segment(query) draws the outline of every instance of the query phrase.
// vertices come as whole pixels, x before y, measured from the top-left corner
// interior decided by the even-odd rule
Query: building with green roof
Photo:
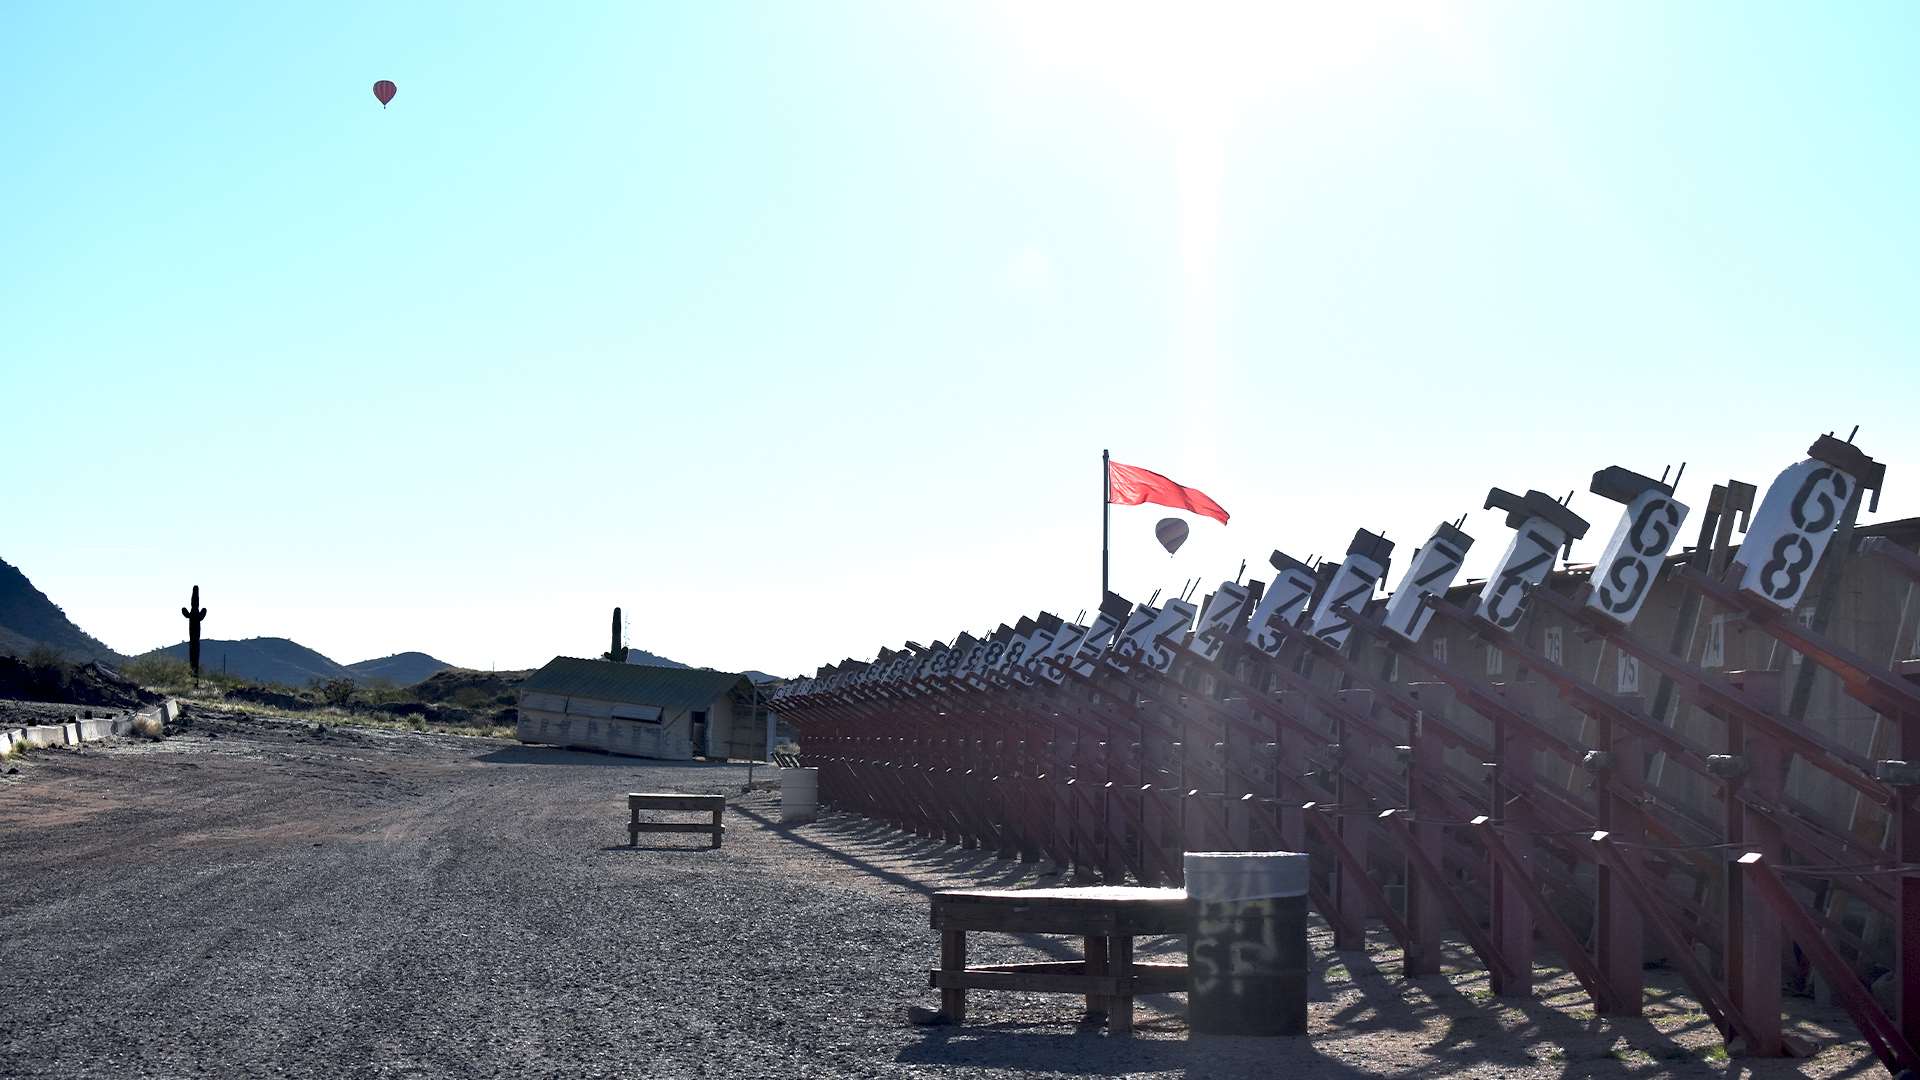
[[[763,699],[745,674],[704,669],[639,665],[559,656],[527,678],[520,686],[516,735],[521,741],[666,760],[719,759],[766,760],[770,725]]]

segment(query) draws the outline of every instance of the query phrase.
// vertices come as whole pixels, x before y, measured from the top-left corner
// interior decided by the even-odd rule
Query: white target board
[[[1249,620],[1248,641],[1257,649],[1270,656],[1277,656],[1284,641],[1282,629],[1299,626],[1306,616],[1306,604],[1312,595],[1315,584],[1314,576],[1302,567],[1292,567],[1278,573],[1266,590]]]
[[[1190,646],[1194,652],[1210,662],[1217,659],[1225,645],[1234,621],[1245,605],[1250,593],[1248,587],[1232,582],[1222,584],[1209,600],[1201,616],[1198,629]]]
[[[1421,601],[1428,595],[1444,595],[1455,579],[1473,542],[1472,538],[1450,524],[1442,523],[1428,542],[1417,551],[1398,588],[1387,601],[1383,622],[1387,629],[1410,642],[1418,642],[1431,620],[1433,611]]]
[[[1831,464],[1808,458],[1784,470],[1768,489],[1741,546],[1739,558],[1747,567],[1739,586],[1786,610],[1793,610],[1807,590],[1814,571],[1859,483],[1855,477]]]
[[[1051,641],[1035,656],[1032,667],[1036,674],[1055,684],[1063,683],[1066,668],[1090,628],[1076,624],[1066,623],[1056,630]]]
[[[1351,618],[1339,611],[1342,606],[1357,612],[1362,610],[1371,598],[1386,569],[1377,561],[1363,554],[1349,554],[1336,573],[1313,615],[1307,631],[1314,637],[1336,648],[1343,646],[1351,630]]]
[[[985,674],[997,671],[1005,659],[1009,648],[1010,636],[996,634],[994,638],[984,643],[976,674]]]
[[[1629,503],[1594,569],[1588,606],[1624,625],[1631,625],[1644,604],[1667,554],[1677,538],[1689,508],[1658,488],[1649,488]]]
[[[1142,604],[1129,614],[1121,628],[1113,649],[1107,654],[1106,663],[1118,671],[1127,671],[1146,649],[1148,632],[1160,615],[1160,610]]]
[[[934,677],[945,678],[952,675],[957,662],[957,649],[952,646],[946,646],[935,650],[931,658],[927,669],[929,674]]]
[[[1195,606],[1185,601],[1174,600],[1167,603],[1146,631],[1140,660],[1143,666],[1159,673],[1170,671],[1178,651],[1185,646],[1185,638],[1192,626],[1196,613]]]
[[[1031,630],[1014,638],[1007,649],[1002,666],[1008,676],[1023,685],[1032,685],[1028,663],[1036,650],[1052,637],[1048,631],[1036,624]]]
[[[1085,635],[1076,643],[1071,667],[1074,672],[1083,676],[1091,675],[1115,634],[1122,626],[1121,619],[1103,609],[1095,615],[1095,620]]]
[[[1495,571],[1483,588],[1478,609],[1480,615],[1501,628],[1510,631],[1518,625],[1523,614],[1528,590],[1543,583],[1557,561],[1559,553],[1567,542],[1567,534],[1558,526],[1538,517],[1531,517],[1519,528]]]

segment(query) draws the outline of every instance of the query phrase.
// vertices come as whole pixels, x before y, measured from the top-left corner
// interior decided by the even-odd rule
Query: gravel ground
[[[658,847],[625,848],[625,790],[740,791],[745,767],[669,764],[533,748],[491,740],[335,728],[192,710],[182,733],[161,743],[114,742],[31,754],[0,779],[0,1077],[811,1077],[1140,1076],[1431,1077],[1871,1076],[1880,1072],[1841,1014],[1808,1006],[1793,1027],[1821,1049],[1804,1061],[1725,1061],[1699,1009],[1655,972],[1648,1020],[1597,1019],[1564,972],[1548,971],[1541,1000],[1492,1003],[1483,975],[1462,959],[1447,978],[1401,981],[1384,941],[1362,958],[1333,952],[1324,926],[1313,925],[1316,971],[1308,1039],[1188,1039],[1176,997],[1146,999],[1140,1034],[1128,1041],[1079,1025],[1075,998],[974,993],[965,1028],[913,1028],[901,1016],[907,1004],[936,1005],[924,972],[938,954],[923,893],[940,886],[1054,883],[1035,868],[932,845],[848,816],[783,830],[772,794],[735,797],[724,848],[705,851],[703,837],[660,836]],[[978,961],[1067,955],[1056,940],[975,938]]]

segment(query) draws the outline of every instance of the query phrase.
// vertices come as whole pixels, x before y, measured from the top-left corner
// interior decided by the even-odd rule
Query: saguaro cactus
[[[201,625],[208,611],[200,606],[200,592],[197,585],[192,588],[189,606],[181,609],[181,614],[189,621],[189,663],[193,677],[197,680],[200,669]]]
[[[622,624],[621,611],[620,607],[614,607],[612,618],[611,647],[604,658],[614,662],[625,663],[629,650],[622,643]]]

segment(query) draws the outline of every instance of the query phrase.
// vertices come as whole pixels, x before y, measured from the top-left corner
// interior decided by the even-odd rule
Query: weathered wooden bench
[[[929,986],[941,991],[941,1011],[951,1023],[964,1022],[967,990],[1011,990],[1084,995],[1089,1016],[1105,1016],[1110,1032],[1124,1035],[1132,1030],[1135,995],[1188,990],[1187,964],[1134,962],[1134,937],[1188,934],[1189,914],[1184,890],[1113,886],[1016,890],[960,890],[936,892],[932,898],[931,925],[941,933],[941,965],[929,973]],[[1070,935],[1084,940],[1084,960],[967,967],[966,933],[973,931]]]
[[[631,816],[628,828],[631,846],[637,846],[640,833],[711,833],[711,848],[720,848],[724,829],[722,822],[725,800],[723,795],[671,793],[628,793],[628,800]],[[640,815],[642,810],[702,810],[711,812],[711,822],[659,821],[642,821]]]

